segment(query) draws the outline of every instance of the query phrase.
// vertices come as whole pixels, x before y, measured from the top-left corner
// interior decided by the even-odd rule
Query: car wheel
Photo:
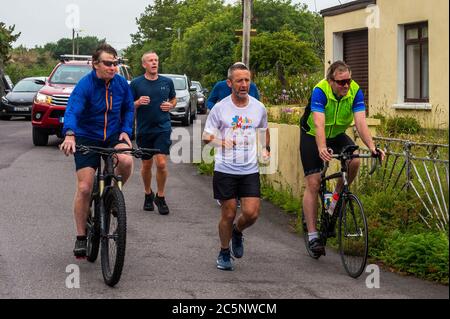
[[[188,126],[190,125],[191,113],[190,106],[188,106],[187,110],[187,114],[186,112],[185,116],[182,121],[182,125],[184,126]]]
[[[0,118],[2,120],[10,120],[12,116],[8,115],[1,115]]]
[[[190,123],[192,124],[196,118],[197,116],[197,112],[195,111],[193,112],[191,112]]]
[[[48,140],[49,136],[46,130],[41,129],[34,127],[32,128],[33,144],[36,146],[45,146],[48,144]]]

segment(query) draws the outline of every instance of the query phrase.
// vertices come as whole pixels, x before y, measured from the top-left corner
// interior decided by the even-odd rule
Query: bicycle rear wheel
[[[91,199],[91,203],[90,214],[87,221],[87,232],[86,230],[87,238],[87,260],[90,262],[95,262],[98,256],[100,241],[100,200],[97,180],[95,178]]]
[[[366,264],[368,252],[368,232],[367,221],[363,211],[362,205],[359,199],[353,194],[349,194],[343,201],[343,205],[340,213],[338,234],[339,242],[339,249],[343,265],[346,271],[351,277],[355,278],[359,277],[364,270]]]
[[[116,186],[109,189],[105,197],[105,213],[103,214],[104,218],[104,232],[101,241],[101,259],[102,271],[105,283],[111,287],[119,282],[122,272],[125,257],[126,235],[126,211],[124,198],[122,193]]]

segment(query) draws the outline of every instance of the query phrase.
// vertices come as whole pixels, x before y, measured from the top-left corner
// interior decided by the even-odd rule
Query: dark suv
[[[78,81],[92,70],[92,65],[91,56],[67,55],[61,56],[61,62],[57,64],[46,82],[43,82],[44,86],[39,91],[34,100],[32,108],[32,130],[33,144],[36,146],[45,146],[48,142],[49,135],[56,135],[62,139],[62,131],[65,109],[69,99],[70,95]],[[117,72],[125,77],[130,81],[131,75],[127,73],[121,73],[129,69],[126,65],[118,64]]]
[[[206,114],[207,112],[206,100],[207,98],[206,94],[209,93],[207,89],[202,87],[201,83],[198,81],[192,81],[192,85],[196,87],[197,101],[197,112],[201,114]]]

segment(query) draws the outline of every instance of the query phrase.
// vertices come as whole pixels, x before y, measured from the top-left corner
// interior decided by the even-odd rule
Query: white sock
[[[319,238],[318,233],[319,232],[314,232],[310,233],[308,232],[309,241],[311,241],[313,239]]]

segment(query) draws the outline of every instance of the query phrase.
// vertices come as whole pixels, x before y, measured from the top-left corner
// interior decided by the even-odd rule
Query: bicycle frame
[[[101,255],[102,273],[106,284],[113,287],[120,279],[125,259],[126,243],[126,212],[125,201],[122,191],[122,177],[115,174],[115,162],[118,161],[117,154],[126,153],[138,158],[145,154],[160,152],[156,149],[135,149],[131,148],[121,149],[106,148],[91,146],[76,145],[77,150],[83,152],[97,152],[100,156],[99,163],[95,177],[94,187],[91,198],[91,205],[94,204],[93,214],[88,219],[88,247],[87,260],[94,263],[99,253],[99,246],[101,246]],[[110,228],[114,219],[113,228]],[[112,255],[113,259],[109,259]]]

